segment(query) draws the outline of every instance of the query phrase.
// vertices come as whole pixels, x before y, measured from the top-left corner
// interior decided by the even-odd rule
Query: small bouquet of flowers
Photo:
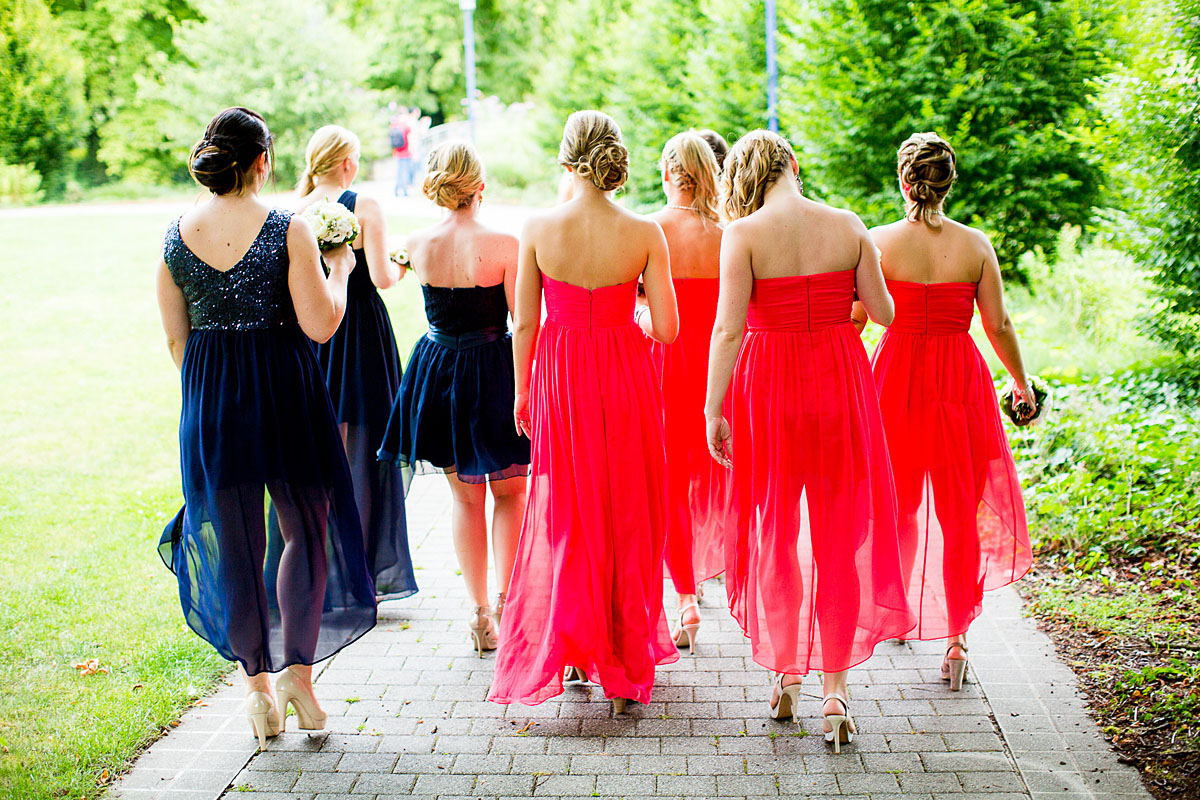
[[[1024,400],[1017,397],[1015,390],[1015,383],[1011,382],[1000,398],[1000,407],[1003,413],[1018,427],[1026,427],[1041,419],[1044,415],[1047,405],[1048,391],[1044,383],[1038,378],[1030,375],[1029,382],[1034,394],[1037,407],[1033,408]]]
[[[311,205],[302,212],[301,217],[312,227],[321,250],[326,251],[351,242],[359,236],[360,227],[355,214],[339,203],[328,200],[322,200]]]
[[[389,255],[390,260],[398,266],[402,271],[410,268],[410,261],[407,249],[403,246],[399,246],[390,250]]]

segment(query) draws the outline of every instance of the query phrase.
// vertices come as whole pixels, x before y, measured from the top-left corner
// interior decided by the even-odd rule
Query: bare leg
[[[523,476],[503,480],[493,481],[489,484],[494,500],[492,531],[493,547],[498,592],[507,593],[516,558],[520,534],[524,516],[527,492],[527,479]]]
[[[271,686],[269,679],[269,673],[265,672],[261,672],[254,675],[249,675],[239,662],[238,671],[245,684],[247,694],[254,692],[263,692],[273,697]]]
[[[487,595],[487,564],[488,556],[485,499],[486,486],[462,482],[454,473],[447,473],[453,497],[452,508],[452,532],[457,559],[473,605],[485,607],[489,606]]]
[[[848,670],[834,673],[823,673],[823,693],[826,698],[835,693],[843,698],[847,697],[847,687]],[[831,698],[825,701],[823,708],[823,715],[838,714],[845,714],[847,710],[840,701]],[[827,732],[831,731],[831,727],[828,722],[823,722],[823,730]]]

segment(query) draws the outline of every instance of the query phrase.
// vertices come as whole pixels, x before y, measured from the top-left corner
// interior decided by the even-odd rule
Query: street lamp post
[[[768,130],[777,133],[779,128],[777,103],[778,87],[778,72],[776,52],[776,0],[765,0],[766,46],[767,91],[768,109]]]
[[[459,0],[459,6],[463,13],[464,29],[465,67],[466,98],[469,129],[471,141],[475,142],[476,128],[475,97],[476,93],[475,78],[475,54],[473,16],[476,6],[476,0]]]

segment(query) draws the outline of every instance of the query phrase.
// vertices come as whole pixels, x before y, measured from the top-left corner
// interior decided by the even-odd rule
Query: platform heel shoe
[[[266,739],[277,736],[281,729],[280,712],[266,692],[255,691],[248,694],[246,698],[246,709],[252,730],[258,740],[260,750],[266,750]]]
[[[319,706],[314,696],[308,692],[289,670],[285,670],[276,681],[276,694],[278,699],[281,718],[280,730],[286,730],[286,718],[288,706],[291,705],[295,712],[299,729],[304,730],[321,730],[325,728],[327,715]]]
[[[968,661],[965,655],[968,647],[964,643],[954,643],[948,646],[941,668],[941,675],[943,680],[949,681],[951,691],[956,692],[961,690],[965,677]],[[963,655],[951,658],[951,654],[955,649],[959,649]]]

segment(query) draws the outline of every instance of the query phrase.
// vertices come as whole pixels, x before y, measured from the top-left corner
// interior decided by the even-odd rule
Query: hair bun
[[[456,210],[468,207],[484,182],[484,170],[482,162],[472,146],[465,142],[451,141],[437,147],[428,155],[426,176],[422,184],[422,192],[426,197],[440,206],[452,210]]]
[[[628,175],[628,151],[621,143],[612,140],[599,143],[590,148],[584,159],[576,166],[581,176],[589,178],[601,191],[611,191],[617,189],[626,182]]]
[[[934,229],[941,228],[941,206],[956,180],[956,155],[951,145],[934,132],[912,134],[898,149],[898,171],[902,183],[907,186],[907,198],[910,204],[906,217],[912,221],[921,220]]]
[[[590,181],[602,191],[612,191],[624,184],[627,179],[629,162],[628,151],[622,143],[620,130],[615,121],[608,115],[594,110],[576,111],[568,118],[560,147],[558,161],[560,165],[573,168],[578,176]]]
[[[271,151],[272,137],[261,115],[243,107],[232,107],[221,112],[210,121],[203,136],[192,149],[188,161],[189,172],[198,183],[218,195],[241,194],[251,187],[250,174],[258,156]]]

